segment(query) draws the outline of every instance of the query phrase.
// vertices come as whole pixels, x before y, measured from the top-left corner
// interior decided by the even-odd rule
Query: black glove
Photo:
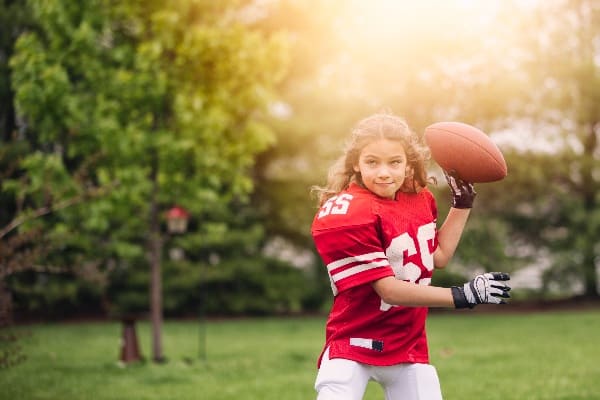
[[[509,291],[512,289],[504,282],[510,280],[509,274],[501,272],[491,272],[477,276],[469,282],[464,284],[463,287],[451,287],[455,308],[472,308],[478,304],[505,304],[504,298],[510,298]]]
[[[444,171],[445,178],[450,188],[452,196],[452,201],[451,205],[453,208],[466,209],[472,208],[473,202],[477,194],[472,183],[464,181],[455,175],[454,171],[448,172]]]

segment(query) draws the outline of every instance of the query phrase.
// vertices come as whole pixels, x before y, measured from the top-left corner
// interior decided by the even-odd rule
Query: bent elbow
[[[441,252],[436,252],[434,255],[434,267],[438,269],[442,269],[446,267],[449,262],[450,258]]]
[[[379,294],[379,296],[384,303],[394,306],[399,305],[396,298],[391,291],[383,291],[383,292]]]
[[[391,277],[387,278],[381,279],[372,284],[373,288],[382,301],[388,304],[393,305],[397,305],[397,296],[396,291],[394,287],[394,283],[396,283],[396,279]]]
[[[448,263],[446,262],[444,263],[436,263],[435,266],[436,269],[444,269],[447,265]]]

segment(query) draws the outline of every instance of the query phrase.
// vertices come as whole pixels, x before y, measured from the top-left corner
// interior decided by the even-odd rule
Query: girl
[[[425,325],[428,307],[444,307],[469,308],[482,303],[504,303],[510,289],[505,282],[510,277],[503,273],[488,273],[478,276],[461,287],[446,288],[429,286],[434,268],[443,268],[453,256],[466,223],[476,194],[473,185],[446,174],[452,194],[452,206],[441,228],[437,229],[437,209],[434,197],[426,185],[433,180],[427,177],[425,164],[429,157],[429,150],[401,118],[388,114],[375,114],[357,123],[344,154],[330,170],[327,186],[313,188],[318,194],[320,208],[313,222],[312,233],[315,245],[328,271],[334,299],[326,327],[326,343],[319,359],[319,370],[315,384],[319,400],[357,400],[362,398],[369,379],[381,383],[387,400],[442,399],[437,372],[429,363]]]

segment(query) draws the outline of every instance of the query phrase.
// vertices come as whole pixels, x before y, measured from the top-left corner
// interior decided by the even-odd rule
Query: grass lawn
[[[164,326],[163,345],[168,362],[162,365],[146,362],[123,366],[118,363],[121,329],[118,323],[51,324],[18,327],[31,333],[20,341],[28,359],[14,368],[0,370],[0,399],[23,400],[46,399],[131,399],[276,400],[315,399],[313,384],[316,372],[316,358],[322,345],[324,318],[308,318],[232,320],[201,322],[195,321],[167,321]],[[445,399],[556,400],[600,399],[600,309],[576,312],[549,312],[534,314],[487,314],[467,311],[431,314],[428,325],[431,357],[440,377]],[[147,322],[137,324],[138,336],[144,357],[150,357],[150,328]],[[374,384],[369,384],[365,400],[382,399],[382,391]]]

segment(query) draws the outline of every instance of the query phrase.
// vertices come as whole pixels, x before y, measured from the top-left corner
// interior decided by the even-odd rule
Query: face
[[[407,173],[407,157],[404,147],[401,142],[385,139],[379,139],[365,146],[360,153],[358,163],[354,166],[354,170],[360,173],[364,184],[369,190],[383,198],[394,199],[396,193],[403,184]]]

